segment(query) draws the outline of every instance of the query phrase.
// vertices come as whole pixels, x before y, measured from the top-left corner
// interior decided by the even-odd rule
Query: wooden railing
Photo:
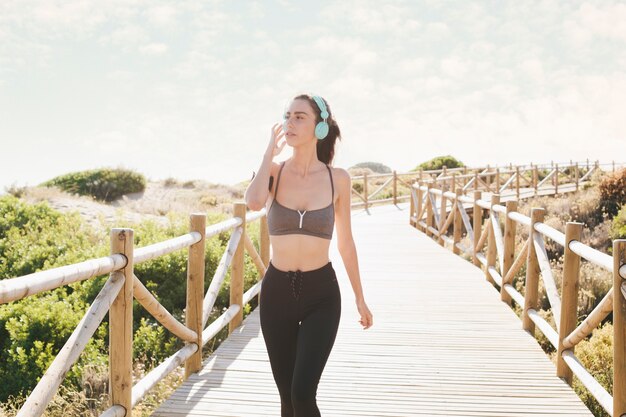
[[[513,301],[523,308],[522,327],[534,335],[536,326],[557,350],[556,374],[571,385],[574,373],[606,411],[612,416],[624,416],[626,412],[626,239],[613,241],[613,257],[607,255],[580,242],[583,224],[575,222],[567,222],[564,234],[543,223],[545,212],[542,208],[532,208],[530,218],[516,211],[520,192],[508,194],[512,198],[503,206],[499,192],[491,194],[490,200],[483,199],[483,191],[474,191],[471,197],[464,194],[464,188],[457,182],[454,193],[437,188],[432,182],[413,185],[409,224],[437,240],[443,246],[449,245],[455,254],[464,253],[472,257],[473,264],[483,268],[487,280],[499,288],[501,300],[512,306]],[[575,355],[575,346],[590,334],[612,311],[614,334],[613,351],[613,396],[588,372]],[[578,282],[581,258],[613,273],[613,287],[583,322],[577,325]],[[560,295],[554,279],[545,247],[545,237],[564,247],[564,260],[562,290]],[[540,275],[543,282],[556,326],[555,330],[538,312],[538,292]],[[518,224],[529,229],[529,236],[516,256],[515,237]],[[513,279],[524,264],[526,267],[524,296],[512,285]],[[505,189],[504,185],[490,189],[501,192]],[[461,242],[464,237],[470,243],[464,246]],[[472,210],[472,221],[467,213],[468,208]],[[577,181],[579,185],[591,171]],[[516,177],[520,178],[519,171],[515,170]],[[538,183],[534,193],[542,186]],[[551,190],[557,192],[558,186]]]
[[[190,214],[190,230],[187,234],[140,248],[133,248],[134,230],[129,228],[115,228],[110,232],[111,255],[23,276],[0,281],[0,304],[15,301],[66,285],[109,273],[109,278],[18,413],[19,417],[41,416],[74,363],[109,311],[109,395],[111,405],[101,416],[131,417],[133,409],[155,385],[184,362],[185,378],[201,369],[203,346],[228,324],[230,334],[243,321],[243,307],[260,293],[261,280],[244,292],[244,250],[248,252],[259,273],[259,277],[263,277],[269,263],[269,236],[265,209],[252,213],[246,213],[246,204],[239,202],[234,204],[234,218],[206,227],[206,214]],[[513,242],[507,234],[503,244],[501,234],[490,233],[487,259],[479,252],[487,239],[489,227],[481,234],[481,209],[489,209],[495,219],[490,223],[498,232],[496,213],[507,209],[497,204],[497,195],[491,204],[480,199],[480,191],[475,191],[475,199],[466,198],[461,187],[502,191],[516,184],[518,196],[523,194],[519,184],[529,182],[523,180],[525,173],[546,170],[548,166],[531,166],[512,169],[470,168],[370,175],[368,179],[391,176],[372,194],[367,193],[368,176],[354,176],[353,181],[363,180],[363,195],[355,192],[364,201],[351,204],[356,208],[384,202],[398,203],[401,199],[411,198],[411,223],[444,242],[452,242],[455,253],[469,250],[459,245],[463,224],[475,245],[471,250],[476,264],[487,263],[488,278],[504,283],[503,298],[510,294],[516,301],[525,303],[524,298],[508,284],[514,272],[521,264],[520,257],[512,263]],[[162,306],[134,273],[134,265],[160,257],[188,247],[187,292],[185,324],[180,322]],[[133,318],[132,310],[134,298],[170,332],[185,342],[185,346],[157,366],[136,383],[132,381]],[[524,314],[549,335],[551,341],[563,346],[561,357],[576,373],[580,373],[606,403],[607,394],[580,369],[573,353],[573,346],[594,328],[610,309],[610,301],[603,301],[602,308],[587,320],[584,327],[562,342],[560,333],[551,333],[535,311],[536,297],[527,291],[528,306]],[[204,288],[205,241],[228,229],[232,231],[228,244],[206,292]],[[231,271],[229,308],[207,326],[210,315],[229,267]],[[596,163],[566,174],[553,164],[552,180],[556,191],[563,174],[575,179],[581,185],[600,164]],[[607,267],[607,255],[597,253],[578,242],[571,242],[571,252],[597,260]],[[260,220],[259,252],[246,231],[246,224]],[[623,242],[618,241],[614,252],[620,256],[612,270],[624,273]],[[559,236],[558,232],[542,224],[536,214],[534,228],[548,236]],[[562,306],[567,306],[566,321],[560,329],[570,329],[572,319],[572,305],[565,297]],[[614,310],[614,322],[624,324],[626,304],[619,299],[620,313]],[[371,200],[389,184],[393,187],[393,198]],[[529,219],[512,210],[506,214],[508,219],[530,225]],[[474,209],[474,232],[462,203],[472,204]],[[615,364],[616,372],[626,375],[623,354]],[[410,188],[410,193],[403,197],[397,193],[398,182]],[[624,382],[615,379],[614,391],[624,395]],[[457,187],[457,194],[435,189],[436,185]],[[503,275],[495,269],[496,251],[501,257]],[[454,221],[454,239],[449,238],[443,233]],[[411,181],[400,177],[413,177],[429,184],[415,186]],[[626,335],[616,335],[616,346],[624,346]],[[435,196],[439,196],[447,203],[436,209]],[[536,286],[537,277],[532,274],[528,282]],[[626,286],[620,282],[618,293],[624,294]],[[614,395],[615,400],[626,404],[626,399]],[[504,179],[513,172],[517,180]],[[436,218],[441,226],[437,229],[432,221]],[[535,182],[538,191],[545,182]],[[446,211],[450,206],[451,214],[446,218]],[[616,284],[620,274],[614,271]]]
[[[0,304],[18,300],[65,285],[109,273],[109,278],[75,329],[16,415],[21,417],[42,415],[57,391],[66,373],[75,362],[105,316],[109,311],[109,392],[111,405],[101,416],[132,416],[132,410],[153,387],[182,363],[185,367],[185,378],[201,369],[203,346],[228,324],[230,333],[242,323],[243,307],[260,292],[260,281],[244,292],[244,249],[249,253],[262,278],[269,263],[269,239],[265,210],[246,214],[246,204],[234,203],[234,218],[206,227],[206,214],[190,214],[190,233],[141,248],[133,248],[134,230],[127,228],[116,228],[111,231],[111,252],[109,256],[0,281]],[[187,293],[185,324],[181,323],[164,308],[134,273],[134,266],[184,248],[188,248]],[[138,382],[132,382],[133,317],[132,313],[133,299],[137,300],[151,315],[173,334],[185,342],[185,346],[157,366]],[[227,247],[205,294],[204,290],[205,266],[205,240],[227,230],[232,230]],[[210,324],[206,325],[229,267],[231,268],[230,283],[230,307]],[[246,231],[246,223],[260,219],[259,253]]]
[[[428,183],[437,188],[447,190],[454,190],[460,186],[464,192],[475,191],[485,191],[497,193],[508,191],[514,192],[517,198],[522,198],[536,195],[542,190],[550,189],[552,194],[578,190],[579,186],[587,181],[595,171],[603,168],[614,170],[624,164],[614,162],[603,164],[587,160],[579,162],[540,164],[497,166],[450,168],[444,168],[436,170],[419,170],[400,173],[396,172],[357,175],[352,177],[352,193],[356,201],[351,202],[352,208],[363,208],[369,213],[369,207],[379,204],[391,203],[395,204],[410,200],[410,189],[415,182]],[[375,198],[381,194],[390,191],[390,196],[385,198]],[[564,188],[568,184],[572,189]]]

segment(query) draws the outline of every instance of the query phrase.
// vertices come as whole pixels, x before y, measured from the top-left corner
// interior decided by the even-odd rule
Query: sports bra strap
[[[334,186],[333,181],[332,172],[327,163],[326,166],[328,169],[330,177],[331,182],[332,198],[331,202],[332,200],[334,203]]]

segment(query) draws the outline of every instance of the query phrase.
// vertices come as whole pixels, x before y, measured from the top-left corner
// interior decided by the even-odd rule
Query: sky
[[[8,186],[34,185],[67,172],[106,167],[134,169],[153,181],[170,177],[232,184],[249,179],[260,165],[273,124],[280,121],[289,99],[302,92],[323,95],[342,130],[333,165],[346,168],[363,161],[380,162],[404,172],[433,157],[450,154],[468,165],[562,162],[585,159],[626,161],[626,2],[611,1],[516,1],[366,0],[314,1],[108,0],[0,0],[0,193]],[[275,161],[287,159],[292,151],[287,145]]]

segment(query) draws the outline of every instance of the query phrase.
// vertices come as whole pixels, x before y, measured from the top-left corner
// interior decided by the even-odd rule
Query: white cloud
[[[521,64],[521,69],[536,82],[542,82],[544,79],[544,72],[543,65],[541,61],[537,59],[525,59]]]
[[[456,57],[451,57],[441,60],[441,68],[444,73],[449,76],[455,78],[460,78],[464,76],[467,72],[469,68],[468,63]]]
[[[147,32],[145,29],[138,25],[127,24],[114,30],[110,33],[104,35],[100,37],[100,42],[103,44],[108,45],[128,51],[140,44],[148,41],[149,37]]]
[[[115,70],[108,72],[105,77],[108,79],[115,81],[127,81],[131,80],[134,76],[133,72],[122,70]]]
[[[448,35],[450,31],[448,25],[443,22],[434,22],[426,24],[426,34],[433,37],[442,37]]]
[[[573,15],[568,17],[563,23],[563,30],[568,39],[577,45],[585,45],[597,38],[602,39],[626,42],[626,24],[626,4],[622,3],[605,3],[601,5],[587,3],[583,3]]]
[[[338,22],[341,26],[347,25],[351,32],[357,33],[378,34],[391,34],[397,36],[405,36],[416,35],[422,27],[422,23],[416,17],[411,17],[407,6],[401,5],[395,2],[363,1],[351,0],[353,1],[343,0],[345,1],[336,2],[324,7],[320,13],[323,18],[334,22]]]
[[[185,60],[175,66],[173,70],[176,75],[182,78],[190,79],[195,78],[201,75],[211,75],[209,74],[222,71],[224,67],[224,62],[216,56],[207,52],[196,50],[192,50],[187,53]]]
[[[150,43],[139,47],[139,51],[143,54],[148,55],[161,55],[167,52],[168,48],[169,47],[165,44],[161,43]]]
[[[177,23],[177,19],[179,15],[179,12],[177,8],[170,5],[157,5],[149,8],[146,13],[148,19],[153,25],[166,28],[174,25]]]

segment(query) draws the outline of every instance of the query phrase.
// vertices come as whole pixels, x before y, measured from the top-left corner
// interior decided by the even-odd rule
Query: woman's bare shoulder
[[[351,179],[350,173],[345,169],[340,167],[331,167],[331,171],[334,179],[338,181],[345,182],[349,182]]]

